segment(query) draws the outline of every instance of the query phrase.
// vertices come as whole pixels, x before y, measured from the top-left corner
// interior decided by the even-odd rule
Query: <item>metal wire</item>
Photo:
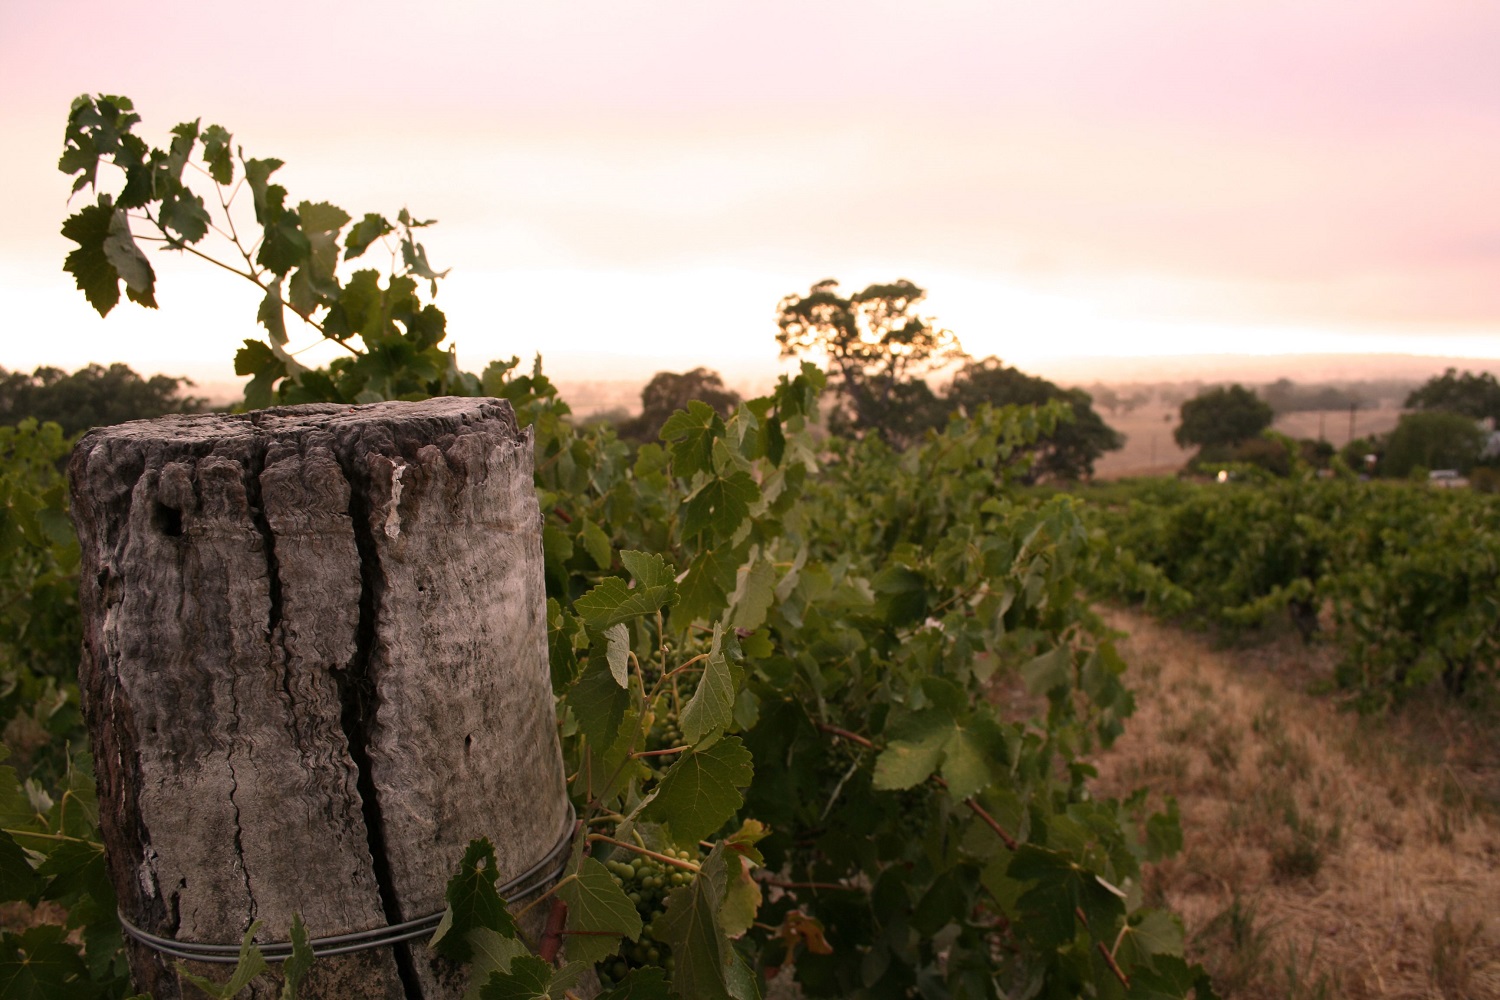
[[[436,929],[446,913],[446,909],[416,919],[362,931],[312,939],[308,942],[315,957],[334,956],[382,947],[426,936]],[[576,821],[576,813],[570,801],[562,834],[552,848],[536,863],[498,888],[498,893],[509,903],[527,898],[558,879],[566,867]],[[117,910],[122,929],[126,935],[151,949],[175,958],[215,964],[237,964],[242,945],[187,942],[152,934],[136,926]],[[282,962],[292,957],[292,942],[273,942],[257,946],[267,962]]]

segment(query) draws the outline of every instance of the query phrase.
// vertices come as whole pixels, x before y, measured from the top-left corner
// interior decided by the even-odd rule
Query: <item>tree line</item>
[[[1105,452],[1122,447],[1125,438],[1107,425],[1094,408],[1091,394],[1079,388],[1066,389],[990,357],[975,360],[964,352],[957,336],[917,310],[927,292],[907,279],[872,285],[846,296],[832,279],[815,283],[807,294],[783,297],[777,309],[777,338],[783,357],[813,361],[826,369],[835,400],[827,417],[827,430],[840,437],[876,437],[895,450],[906,450],[956,416],[971,416],[982,406],[1064,404],[1070,416],[1035,443],[1027,480],[1071,480],[1091,477],[1095,463]],[[660,372],[641,391],[642,413],[616,424],[621,437],[643,444],[655,441],[671,414],[693,400],[705,402],[726,419],[743,400],[725,386],[719,373],[700,367],[684,373]],[[942,373],[952,373],[940,392],[931,383]]]
[[[1271,401],[1238,383],[1207,389],[1182,404],[1174,438],[1181,447],[1198,449],[1189,467],[1201,468],[1236,463],[1254,465],[1285,476],[1297,461],[1327,469],[1336,457],[1350,471],[1396,478],[1427,474],[1430,470],[1451,469],[1463,474],[1500,467],[1500,456],[1490,442],[1500,419],[1500,384],[1490,372],[1460,372],[1450,367],[1409,393],[1404,404],[1408,410],[1390,433],[1353,439],[1337,452],[1328,442],[1307,440],[1298,442],[1269,430],[1278,410]],[[1283,380],[1271,388],[1290,385]]]

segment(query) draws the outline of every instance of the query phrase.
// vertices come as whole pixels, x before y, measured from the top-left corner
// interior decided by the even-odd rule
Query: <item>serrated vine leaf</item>
[[[0,830],[0,901],[17,901],[29,899],[41,889],[41,882],[31,865],[25,852],[8,832]]]
[[[465,996],[469,998],[477,997],[481,986],[487,981],[492,971],[508,972],[512,961],[518,957],[529,955],[530,951],[524,941],[516,937],[510,937],[485,927],[470,929],[466,937],[472,949],[472,956],[468,964],[470,987]]]
[[[710,835],[731,818],[744,802],[740,789],[748,785],[753,777],[752,757],[739,738],[730,736],[722,739],[703,750],[691,750],[681,754],[657,787],[655,796],[642,812],[642,817],[648,821],[664,823],[669,827],[675,841],[681,844],[692,844]]]
[[[110,235],[115,210],[107,196],[101,196],[100,203],[84,207],[64,221],[62,235],[80,245],[65,257],[64,270],[73,276],[77,286],[100,315],[105,317],[119,301],[119,275],[105,251],[104,246]]]
[[[1001,768],[1007,753],[1004,735],[994,721],[986,716],[977,713],[963,722],[955,724],[949,737],[943,746],[943,758],[939,772],[949,786],[949,793],[955,798],[961,800],[969,798],[994,781],[1003,773]]]
[[[1209,976],[1201,966],[1195,964],[1190,966],[1184,959],[1176,956],[1159,956],[1153,968],[1135,968],[1130,975],[1130,989],[1126,994],[1127,1000],[1180,1000],[1190,989],[1197,1000],[1220,1000]]]
[[[596,962],[618,951],[621,937],[636,941],[642,929],[642,920],[634,905],[601,862],[591,858],[585,858],[576,876],[559,886],[558,894],[567,905],[567,954],[570,961]]]
[[[186,243],[198,243],[208,234],[211,219],[202,198],[184,187],[163,196],[158,217],[163,228],[170,230]]]
[[[286,193],[284,188],[269,183],[269,177],[284,164],[282,160],[271,158],[259,158],[245,161],[244,166],[246,183],[250,187],[257,220],[262,226],[269,225],[275,215],[282,211],[282,202]]]
[[[585,549],[598,568],[607,571],[611,565],[613,551],[608,535],[592,520],[585,519],[580,528],[579,535]]]
[[[608,663],[592,657],[569,692],[567,700],[577,720],[580,730],[595,748],[607,749],[614,742],[624,714],[630,703],[630,693],[617,684]]]
[[[727,606],[730,592],[735,589],[737,570],[745,552],[745,547],[708,546],[691,562],[683,579],[678,585],[679,602],[675,614],[685,621],[716,621]]]
[[[726,852],[724,858],[724,872],[719,913],[719,920],[722,931],[729,939],[739,939],[753,926],[762,901],[761,885],[751,875],[752,864],[749,858],[735,852]]]
[[[508,971],[491,971],[479,992],[480,1000],[549,1000],[548,987],[552,977],[551,967],[544,960],[528,954],[517,957],[511,961]]]
[[[1132,917],[1121,932],[1115,954],[1118,961],[1127,969],[1156,967],[1158,959],[1164,957],[1181,957],[1184,949],[1184,932],[1180,919],[1165,910],[1148,910]]]
[[[468,961],[472,954],[472,947],[467,936],[470,930],[483,927],[511,937],[517,936],[517,928],[496,888],[498,873],[494,848],[487,838],[480,838],[470,842],[460,863],[459,870],[449,881],[446,892],[447,910],[430,943],[439,953],[455,961]]]
[[[288,340],[284,318],[284,306],[279,283],[274,283],[268,286],[257,312],[257,319],[267,331],[274,346],[284,346]]]
[[[680,717],[681,731],[688,743],[696,745],[709,736],[722,732],[733,720],[734,688],[731,670],[723,648],[723,627],[716,625],[712,645],[697,687],[692,696],[682,709]]]
[[[7,933],[0,937],[0,995],[10,1000],[84,1000],[98,994],[95,985],[88,980],[87,969],[75,948],[65,940],[66,930],[58,925],[42,924],[18,933]]]
[[[212,125],[202,131],[201,139],[203,146],[203,160],[214,183],[224,186],[230,185],[234,178],[234,167],[230,144],[233,136],[220,125]]]
[[[219,1000],[231,1000],[247,987],[253,979],[267,972],[269,968],[260,950],[252,940],[263,922],[257,920],[252,923],[243,936],[237,963],[227,981],[221,984],[207,978],[195,975],[188,971],[182,962],[176,963],[178,974],[208,995]]]
[[[614,625],[652,614],[674,603],[676,598],[676,586],[659,555],[636,560],[636,565],[645,576],[637,575],[637,587],[631,588],[618,577],[608,577],[574,603],[575,610],[583,616],[591,631],[601,633]],[[621,552],[621,559],[629,569],[634,557],[644,557],[643,553]]]
[[[876,759],[873,781],[875,788],[885,790],[905,790],[925,781],[938,769],[945,748],[954,731],[954,721],[945,713],[933,710],[915,714],[905,719],[899,727],[893,727],[893,737]]]
[[[1022,844],[1014,855],[1006,873],[1018,881],[1034,883],[1019,897],[1018,906],[1028,917],[1025,931],[1044,947],[1059,947],[1074,938],[1078,912],[1085,916],[1091,936],[1109,946],[1112,940],[1118,918],[1124,914],[1124,904],[1118,896],[1102,885],[1094,873],[1064,854],[1031,844]]]
[[[725,433],[724,421],[710,405],[698,400],[691,400],[685,409],[674,412],[663,425],[660,434],[662,440],[668,443],[675,474],[688,479],[699,471],[712,471],[713,441]]]
[[[756,560],[743,575],[736,592],[730,624],[738,629],[753,630],[764,624],[767,614],[775,599],[776,571],[771,561],[762,557]]]
[[[727,476],[716,476],[708,480],[685,502],[682,529],[685,536],[694,537],[710,529],[720,538],[730,538],[749,515],[750,506],[760,498],[760,488],[746,471],[738,470]]]
[[[294,913],[290,929],[289,938],[292,948],[291,954],[281,966],[284,979],[280,1000],[298,1000],[300,986],[316,959],[310,945],[309,934],[300,914]]]
[[[672,981],[673,992],[679,996],[707,1000],[759,1000],[758,987],[724,932],[718,918],[722,900],[717,884],[722,878],[723,859],[722,848],[716,848],[705,862],[702,871],[687,885],[668,894],[665,911],[654,924],[657,935],[671,946],[675,965]]]
[[[631,550],[625,550],[620,553],[620,560],[640,588],[654,589],[673,586],[675,573],[660,554]]]
[[[345,260],[354,259],[362,255],[374,241],[395,231],[389,222],[381,215],[374,213],[367,213],[350,231],[346,239]]]

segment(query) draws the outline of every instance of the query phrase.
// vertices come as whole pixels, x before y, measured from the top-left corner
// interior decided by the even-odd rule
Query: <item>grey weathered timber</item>
[[[92,431],[72,458],[73,510],[81,541],[85,647],[79,677],[96,761],[102,838],[124,916],[149,933],[197,943],[236,943],[253,919],[264,921],[261,941],[285,941],[293,914],[300,913],[314,938],[364,930],[441,911],[446,881],[472,837],[492,839],[503,880],[535,864],[566,830],[566,797],[547,667],[540,519],[532,483],[531,437],[503,401],[444,398],[422,402],[288,407],[242,415],[175,416]],[[419,942],[320,960],[303,995],[328,998],[433,998],[459,995],[456,977]],[[131,941],[130,956],[138,987],[166,1000],[183,993],[170,959]],[[223,979],[227,967],[194,964],[193,971]]]

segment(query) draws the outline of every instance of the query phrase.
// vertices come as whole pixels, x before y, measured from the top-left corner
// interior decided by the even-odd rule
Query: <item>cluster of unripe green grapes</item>
[[[607,987],[621,980],[630,969],[645,966],[659,966],[670,972],[674,966],[669,946],[658,939],[654,931],[655,921],[665,911],[665,899],[672,890],[688,884],[694,876],[692,872],[643,855],[638,855],[626,860],[611,860],[604,862],[607,869],[635,906],[643,922],[643,929],[637,942],[625,942],[619,954],[600,963],[597,968],[602,983]],[[668,851],[663,853],[683,861],[697,860],[686,850]]]
[[[645,750],[663,750],[683,745],[683,738],[677,712],[672,710],[666,704],[659,708],[646,735]],[[664,762],[670,764],[670,759]]]

